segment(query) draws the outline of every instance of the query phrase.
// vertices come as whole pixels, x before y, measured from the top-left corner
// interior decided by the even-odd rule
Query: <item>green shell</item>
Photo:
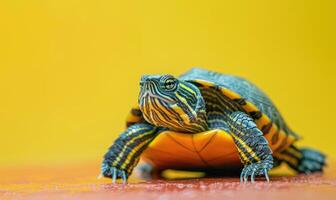
[[[289,134],[293,136],[297,139],[300,137],[288,127],[280,113],[272,101],[268,98],[266,94],[264,93],[252,83],[242,78],[236,76],[228,75],[206,70],[197,68],[194,68],[179,77],[183,80],[195,83],[196,84],[195,80],[204,80],[208,82],[211,82],[214,86],[223,87],[234,92],[238,94],[242,97],[247,101],[251,102],[253,104],[275,124],[279,127],[278,128]]]

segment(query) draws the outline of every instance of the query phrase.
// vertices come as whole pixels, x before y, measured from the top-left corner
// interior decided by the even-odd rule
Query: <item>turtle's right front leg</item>
[[[103,176],[107,177],[112,178],[112,182],[115,183],[117,179],[122,179],[125,184],[129,176],[138,162],[141,154],[146,148],[151,141],[155,138],[158,133],[157,128],[147,123],[139,123],[131,126],[117,138],[113,144],[105,155],[102,164],[101,172]]]

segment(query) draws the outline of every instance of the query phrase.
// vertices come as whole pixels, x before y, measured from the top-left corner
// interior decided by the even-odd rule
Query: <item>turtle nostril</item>
[[[149,80],[149,75],[143,75],[141,78],[140,82],[145,82]]]
[[[150,76],[148,75],[144,75],[141,77],[140,84],[142,88],[143,86],[143,89],[147,90],[151,89],[149,88],[150,82]]]

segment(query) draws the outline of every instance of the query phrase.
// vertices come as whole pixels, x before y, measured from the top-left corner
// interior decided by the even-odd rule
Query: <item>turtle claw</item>
[[[267,182],[271,182],[270,181],[267,169],[264,169],[264,174]]]
[[[247,183],[250,175],[251,179],[251,183],[255,183],[255,177],[258,175],[264,175],[266,179],[267,182],[269,182],[269,177],[268,172],[271,168],[271,164],[270,166],[267,162],[260,161],[262,162],[254,163],[250,164],[244,167],[241,173],[240,178],[240,182],[242,182]]]
[[[102,175],[106,177],[108,177],[112,179],[112,183],[115,184],[117,183],[117,179],[122,179],[123,184],[127,184],[127,180],[129,175],[128,175],[126,171],[119,169],[116,167],[112,167],[105,163],[103,163],[102,166]]]
[[[115,183],[116,181],[117,173],[117,169],[114,167],[111,168],[112,179],[112,183]]]
[[[244,183],[247,183],[248,181],[248,171],[245,171],[244,176]]]
[[[251,175],[251,182],[254,183],[255,181],[255,171],[253,171]]]
[[[123,184],[126,184],[127,182],[127,176],[125,171],[122,171],[122,176]]]
[[[245,171],[242,171],[240,175],[240,182],[242,183],[243,182],[243,178],[244,174],[242,173]]]

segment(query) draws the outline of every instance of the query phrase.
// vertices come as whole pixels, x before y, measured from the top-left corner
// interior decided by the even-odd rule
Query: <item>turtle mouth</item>
[[[171,104],[176,104],[176,101],[175,101],[171,99],[163,98],[162,96],[154,94],[149,90],[148,90],[141,92],[140,97],[140,99],[141,99],[149,97],[151,98],[155,98],[157,99],[165,102]]]

